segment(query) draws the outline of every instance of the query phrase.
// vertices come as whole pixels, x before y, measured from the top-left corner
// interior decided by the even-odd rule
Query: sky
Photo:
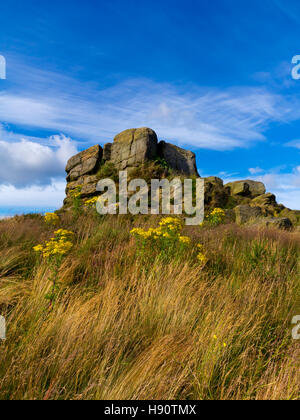
[[[267,190],[277,194],[278,201],[293,209],[300,209],[300,81],[292,78],[292,58],[300,53],[300,2],[292,0],[214,0],[105,0],[43,0],[7,0],[0,5],[0,55],[6,59],[6,79],[0,79],[0,216],[23,210],[47,210],[61,207],[64,196],[66,162],[72,155],[93,145],[111,142],[116,134],[128,128],[148,126],[155,130],[159,138],[189,149],[196,153],[200,176],[219,176],[226,182],[243,179],[252,179],[265,182]]]

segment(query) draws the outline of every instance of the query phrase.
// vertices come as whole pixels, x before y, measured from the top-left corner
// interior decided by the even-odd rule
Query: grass
[[[195,243],[203,243],[208,257],[208,264],[202,268],[188,253],[181,258],[162,260],[159,255],[146,261],[137,258],[135,240],[128,234],[133,227],[157,227],[159,218],[147,217],[82,215],[75,220],[71,214],[62,216],[60,227],[76,232],[76,242],[72,251],[64,260],[59,273],[60,293],[51,311],[45,297],[51,286],[49,279],[49,266],[33,252],[32,247],[50,238],[55,228],[46,227],[42,217],[20,217],[0,222],[0,313],[6,317],[8,326],[7,340],[0,343],[0,399],[76,399],[164,399],[300,399],[300,345],[291,337],[292,317],[300,313],[300,295],[299,266],[300,234],[232,225],[224,225],[214,228],[185,227],[185,233]]]

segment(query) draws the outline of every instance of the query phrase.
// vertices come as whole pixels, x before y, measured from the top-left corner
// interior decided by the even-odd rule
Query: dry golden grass
[[[272,231],[259,231],[254,228],[240,228],[229,225],[216,228],[186,228],[186,233],[196,242],[202,242],[206,246],[209,263],[202,269],[189,255],[167,261],[152,257],[142,263],[137,259],[135,243],[129,234],[131,227],[157,225],[157,218],[103,217],[84,215],[73,221],[72,216],[63,216],[62,227],[76,232],[77,243],[71,253],[64,261],[60,269],[61,293],[51,311],[44,296],[50,288],[49,267],[34,254],[32,247],[48,238],[52,233],[40,217],[18,218],[0,223],[0,313],[6,316],[8,324],[7,340],[0,343],[0,399],[7,399],[220,399],[300,399],[300,345],[291,336],[291,320],[294,315],[300,314],[299,248],[300,234]]]

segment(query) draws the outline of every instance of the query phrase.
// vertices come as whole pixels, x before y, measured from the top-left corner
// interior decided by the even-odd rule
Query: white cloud
[[[256,168],[249,168],[249,173],[253,175],[264,172],[264,170],[259,167],[254,167]]]
[[[286,192],[289,190],[293,190],[296,188],[300,188],[300,174],[299,167],[295,167],[290,173],[269,173],[258,177],[258,179],[265,180],[270,185],[274,188],[285,190]],[[300,200],[300,196],[299,194],[299,198]]]
[[[12,185],[18,188],[22,188],[26,186],[35,185],[46,185],[51,184],[53,178],[60,178],[64,176],[64,170],[66,162],[71,156],[77,153],[77,149],[70,139],[62,135],[60,136],[57,135],[50,138],[49,143],[53,146],[43,145],[29,140],[23,139],[19,141],[9,141],[0,140],[0,158],[1,162],[0,169],[0,184],[8,185]],[[1,200],[3,203],[3,196]]]
[[[11,185],[0,185],[0,189],[1,205],[7,207],[13,207],[18,208],[27,207],[40,209],[41,208],[61,208],[65,195],[65,180],[63,179],[52,180],[51,184],[43,187],[36,186],[32,186],[19,189]]]
[[[63,133],[87,144],[104,143],[112,140],[115,134],[129,127],[149,126],[157,131],[159,137],[175,142],[180,145],[215,150],[229,150],[239,147],[246,147],[253,142],[265,140],[264,132],[272,122],[290,121],[300,116],[298,100],[274,94],[264,88],[244,87],[224,89],[206,88],[192,85],[184,86],[173,86],[144,79],[129,80],[106,89],[100,89],[96,84],[84,83],[61,75],[23,66],[18,63],[13,63],[15,73],[13,81],[22,80],[22,85],[17,85],[17,90],[1,91],[0,96],[0,120],[10,124]]]
[[[225,179],[238,176],[239,174],[238,172],[234,172],[230,173],[226,171],[222,171],[218,173],[217,176],[223,178],[227,178]],[[209,174],[208,176],[210,176]]]
[[[287,143],[286,142],[286,146],[293,147],[300,149],[300,139],[296,139],[291,141]]]
[[[283,204],[287,207],[294,210],[299,210],[300,208],[300,198],[299,200],[300,193],[300,189],[296,189],[292,190],[291,189],[287,191],[278,190],[280,191],[274,191],[275,194],[278,202]]]
[[[77,152],[76,143],[83,148],[93,144],[111,142],[115,134],[129,127],[149,126],[155,130],[161,139],[168,140],[183,146],[223,151],[246,147],[256,142],[265,140],[265,132],[273,122],[289,122],[300,118],[299,98],[275,94],[265,88],[244,87],[224,89],[199,87],[191,85],[185,86],[171,86],[167,84],[158,84],[146,79],[130,80],[102,90],[97,84],[83,83],[61,75],[23,66],[18,63],[13,63],[14,74],[10,74],[15,87],[0,92],[0,119],[3,123],[32,131],[44,131],[65,134],[60,136],[56,135],[46,139],[20,135],[6,130],[0,125],[0,183],[2,191],[1,204],[11,202],[16,187],[26,203],[45,198],[45,204],[52,202],[60,203],[64,195],[64,169],[67,159]],[[300,209],[299,199],[293,197],[300,187],[296,182],[297,174],[293,173],[286,177],[284,185],[272,173],[266,180],[268,188],[274,187],[286,204],[291,203]],[[258,175],[259,168],[250,168],[250,173]],[[35,185],[48,185],[44,190]],[[293,145],[300,148],[300,142],[296,141]],[[52,179],[60,179],[58,185]],[[286,188],[293,192],[289,195]]]

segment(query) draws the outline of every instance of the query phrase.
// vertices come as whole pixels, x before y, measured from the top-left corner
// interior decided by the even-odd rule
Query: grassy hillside
[[[0,343],[0,399],[298,399],[300,395],[300,345],[291,336],[291,320],[294,315],[300,314],[300,234],[229,225],[184,228],[184,234],[192,239],[192,246],[177,252],[163,252],[153,248],[142,250],[130,233],[133,227],[157,227],[160,218],[116,216],[101,217],[92,213],[76,217],[66,214],[61,216],[57,227],[47,225],[41,216],[26,216],[0,222],[0,313],[6,317],[8,325],[7,340]],[[56,273],[48,261],[34,251],[33,247],[50,239],[56,229],[64,229],[74,232],[73,247],[61,260]],[[198,261],[193,250],[197,244],[204,246],[206,261]],[[56,288],[52,290],[53,275],[57,280]]]

